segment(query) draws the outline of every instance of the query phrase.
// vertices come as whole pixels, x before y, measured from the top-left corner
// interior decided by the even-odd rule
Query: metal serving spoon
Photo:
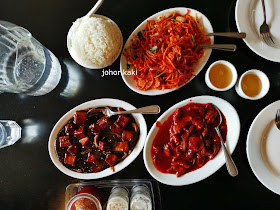
[[[114,115],[129,114],[133,113],[150,114],[158,114],[160,111],[160,107],[157,105],[150,105],[152,106],[148,106],[131,110],[125,111],[115,111],[117,112],[112,111],[107,107],[101,108],[103,109],[97,108],[99,109],[94,109],[94,112],[101,112],[109,117],[113,116]]]
[[[219,36],[233,38],[237,38],[241,39],[246,38],[246,33],[242,32],[217,32],[213,33],[207,33],[206,36]]]
[[[199,45],[202,46],[204,48],[214,49],[219,50],[228,51],[235,52],[237,47],[237,46],[233,44],[203,44]]]
[[[234,177],[238,175],[238,171],[236,166],[230,155],[230,154],[227,149],[224,143],[222,136],[220,132],[219,127],[221,124],[223,119],[221,113],[219,109],[216,105],[212,104],[212,106],[216,109],[218,113],[220,118],[220,122],[219,122],[218,126],[214,127],[220,139],[221,144],[223,152],[224,152],[226,162],[226,166],[229,174]]]

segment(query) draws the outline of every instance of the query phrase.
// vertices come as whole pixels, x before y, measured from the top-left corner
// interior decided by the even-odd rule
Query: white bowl
[[[107,65],[108,64],[100,66],[96,65],[88,65],[77,59],[76,60],[76,56],[73,55],[70,49],[71,43],[70,36],[71,32],[73,29],[73,25],[72,25],[69,30],[67,36],[67,48],[69,53],[75,62],[76,62],[80,65],[87,68],[92,69],[101,69],[106,67],[110,65]],[[111,65],[119,56],[122,50],[123,43],[123,39],[121,31],[118,26],[114,21],[107,17],[102,15],[94,14],[93,13],[92,17],[98,17],[103,18],[109,20],[111,20],[113,23],[119,30],[121,34],[121,41],[120,48],[118,52],[112,61]]]
[[[60,119],[53,128],[49,138],[48,148],[51,159],[54,164],[60,171],[69,176],[80,179],[96,179],[105,177],[116,173],[120,171],[129,165],[139,154],[142,150],[144,145],[147,133],[147,128],[145,120],[142,114],[132,114],[136,122],[140,128],[140,132],[139,139],[136,145],[131,154],[127,157],[121,162],[114,166],[114,172],[112,169],[108,168],[102,171],[95,173],[79,173],[71,170],[65,167],[59,160],[56,154],[55,147],[55,140],[59,132],[65,125],[74,115],[75,111],[89,109],[87,108],[107,106],[121,107],[127,110],[131,110],[136,108],[134,106],[126,102],[116,99],[97,99],[90,101],[86,102],[72,109],[63,116]]]
[[[253,69],[254,70],[249,70],[243,73],[236,84],[235,88],[238,95],[242,97],[243,98],[253,100],[257,100],[263,98],[268,92],[270,87],[270,83],[268,78],[266,74],[259,70]],[[241,87],[241,82],[244,76],[248,74],[251,73],[257,75],[261,81],[262,85],[262,88],[260,92],[257,96],[253,97],[250,97],[246,95],[243,91]]]
[[[207,162],[204,166],[194,171],[190,172],[178,177],[174,174],[163,173],[157,170],[153,164],[151,152],[152,146],[153,141],[159,130],[155,123],[152,127],[148,134],[143,153],[144,162],[147,169],[153,178],[164,184],[175,186],[179,186],[191,184],[202,180],[206,178],[214,173],[221,167],[225,164],[225,160],[223,152],[220,150],[216,156],[211,160]],[[157,120],[162,124],[166,121],[171,114],[178,108],[188,104],[189,103],[211,103],[216,104],[226,118],[228,131],[226,141],[226,145],[230,153],[234,153],[233,152],[238,142],[240,131],[240,122],[238,114],[232,105],[226,101],[220,98],[211,96],[198,96],[191,98],[187,99],[176,104],[170,108],[160,116]]]
[[[205,81],[208,87],[213,90],[220,91],[226,91],[232,88],[235,84],[237,80],[237,76],[238,77],[236,69],[233,64],[227,61],[223,60],[219,60],[213,63],[212,63],[206,72],[205,77]],[[232,74],[232,80],[230,84],[227,87],[223,88],[218,88],[214,86],[211,82],[209,78],[209,73],[212,67],[218,64],[222,64],[228,67],[230,70]]]
[[[137,34],[140,30],[143,30],[148,20],[155,20],[160,17],[169,13],[176,11],[181,14],[185,14],[189,9],[189,14],[194,17],[195,17],[196,14],[204,28],[205,29],[205,33],[212,33],[213,31],[212,25],[205,15],[198,11],[193,9],[181,7],[175,7],[177,8],[172,8],[165,10],[164,10],[153,15],[145,20],[135,29],[127,40],[125,44],[124,49],[128,48],[131,45],[132,41],[131,41]],[[127,86],[133,91],[143,95],[150,95],[148,96],[160,95],[168,93],[176,90],[176,88],[162,90],[150,89],[146,91],[140,90],[136,87],[135,82],[132,75],[124,75],[123,71],[127,69],[127,62],[125,57],[122,52],[120,63],[120,68],[122,75],[122,77]],[[197,75],[203,68],[207,62],[211,54],[212,50],[210,49],[204,49],[204,55],[198,62],[194,67],[194,74]],[[214,42],[214,38],[212,37],[214,36],[210,37],[212,45]],[[191,81],[194,77],[194,76],[186,83],[186,84]],[[181,87],[185,85],[185,84],[181,86],[179,87]]]

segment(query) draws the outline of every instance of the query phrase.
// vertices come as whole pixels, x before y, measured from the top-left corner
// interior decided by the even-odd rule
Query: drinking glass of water
[[[21,138],[21,128],[15,121],[7,120],[0,120],[0,149],[4,147],[9,146],[13,144]]]
[[[43,95],[53,90],[59,83],[61,76],[61,67],[59,62],[52,52],[47,49],[34,38],[28,30],[6,21],[0,21],[0,92],[24,93],[28,95],[37,96]]]

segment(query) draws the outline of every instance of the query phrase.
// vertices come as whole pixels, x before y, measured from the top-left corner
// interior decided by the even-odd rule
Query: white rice
[[[120,53],[122,47],[123,41],[122,35],[120,30],[118,26],[111,20],[103,16],[95,16],[97,17],[84,18],[80,18],[75,21],[69,32],[68,37],[68,45],[69,51],[74,60],[81,65],[88,68],[103,68],[112,64],[116,60]]]

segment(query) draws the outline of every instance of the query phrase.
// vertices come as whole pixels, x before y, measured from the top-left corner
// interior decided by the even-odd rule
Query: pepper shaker
[[[111,193],[109,197],[107,206],[106,210],[128,210],[129,206],[129,201],[128,192],[127,188],[123,187],[122,187],[117,186],[112,188]]]

